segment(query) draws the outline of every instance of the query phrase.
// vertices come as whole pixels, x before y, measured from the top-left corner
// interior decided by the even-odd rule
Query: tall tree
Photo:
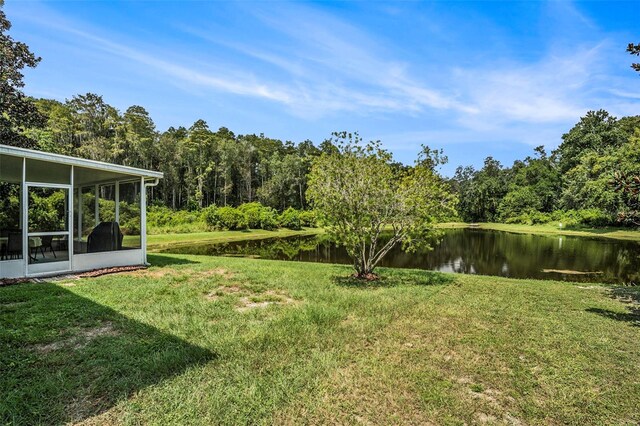
[[[155,145],[157,138],[157,134],[154,123],[146,109],[140,106],[130,106],[123,115],[124,137],[124,144],[122,151],[118,152],[118,157],[122,158],[121,162],[126,165],[131,165],[148,169],[153,168],[157,154]]]
[[[189,195],[193,195],[199,207],[203,207],[205,195],[205,188],[204,184],[210,173],[212,173],[215,165],[212,160],[214,148],[214,136],[207,124],[204,120],[197,120],[189,129],[188,136],[184,143],[184,151],[188,160],[189,177],[191,185],[191,189]]]
[[[631,55],[640,56],[640,42],[639,44],[629,43],[627,47],[627,53],[628,51]],[[636,71],[640,72],[640,63],[632,63],[631,66]]]
[[[562,136],[563,141],[558,148],[557,152],[559,159],[559,165],[561,173],[565,173],[580,163],[580,157],[588,151],[592,151],[596,153],[603,153],[610,147],[618,147],[630,136],[621,129],[616,118],[612,116],[605,110],[599,110],[597,111],[590,111],[567,133]]]
[[[121,139],[116,144],[116,138],[118,130],[123,128],[122,119],[117,109],[106,103],[101,96],[91,93],[75,96],[66,103],[71,112],[74,128],[74,144],[77,154],[83,157],[101,161],[117,161],[118,157],[121,152]]]
[[[25,43],[16,41],[8,34],[11,24],[3,10],[5,0],[0,0],[0,139],[6,144],[17,146],[35,148],[36,144],[35,140],[25,135],[24,131],[28,128],[38,128],[44,126],[45,118],[38,110],[34,102],[21,91],[24,86],[22,69],[26,67],[35,68],[41,59],[33,54]]]

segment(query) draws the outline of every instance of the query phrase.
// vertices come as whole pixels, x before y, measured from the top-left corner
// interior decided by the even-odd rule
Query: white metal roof
[[[75,166],[93,169],[151,178],[162,178],[164,173],[137,168],[75,157],[21,148],[0,144],[0,154],[31,159]]]

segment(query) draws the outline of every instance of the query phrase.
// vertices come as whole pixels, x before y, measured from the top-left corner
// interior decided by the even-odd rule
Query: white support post
[[[120,223],[119,217],[120,213],[120,199],[119,201],[120,195],[120,188],[119,181],[116,181],[115,184],[115,222]]]
[[[82,239],[83,223],[83,206],[82,191],[82,187],[78,187],[78,216],[77,231],[78,239],[80,240]]]
[[[21,216],[22,220],[22,245],[23,271],[23,276],[27,276],[29,258],[28,229],[28,188],[26,184],[26,158],[23,158],[22,173],[22,180],[21,184],[22,188]]]
[[[69,261],[69,268],[72,272],[74,268],[73,243],[74,216],[74,190],[73,192],[74,184],[74,167],[75,166],[71,165],[70,178],[70,187],[68,191],[69,206],[68,217],[68,222],[67,249]]]
[[[95,184],[95,197],[94,210],[95,222],[95,226],[99,225],[100,221],[99,220],[99,185]]]
[[[147,248],[146,241],[147,243],[146,216],[146,189],[144,177],[142,176],[140,184],[141,184],[140,191],[140,233],[143,262],[143,264],[147,264]]]

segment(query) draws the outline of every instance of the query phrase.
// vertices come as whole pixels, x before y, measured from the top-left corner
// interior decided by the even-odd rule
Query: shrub
[[[184,210],[172,210],[171,208],[162,206],[152,206],[148,209],[147,218],[147,227],[150,233],[173,233],[206,231],[208,227],[204,217],[204,213],[206,209],[190,211]]]
[[[231,207],[222,207],[210,206],[205,209],[204,215],[207,223],[211,227],[218,229],[224,229],[233,230],[246,229],[248,225],[246,215],[238,209]]]
[[[523,219],[527,216],[530,221],[532,218],[532,214],[538,213],[538,211],[542,206],[539,198],[531,187],[524,187],[507,193],[501,202],[498,208],[499,217],[505,221],[510,218],[522,217]]]
[[[260,213],[260,228],[267,230],[273,230],[277,228],[279,224],[278,221],[278,217],[277,213],[273,208],[265,207]]]
[[[598,209],[590,208],[591,209],[574,210],[570,210],[563,212],[562,217],[559,219],[565,226],[570,227],[580,225],[599,227],[606,226],[614,223],[614,218],[606,213]]]
[[[292,207],[290,207],[280,215],[279,220],[280,226],[291,229],[296,230],[301,229],[300,212]]]
[[[582,210],[568,210],[564,211],[560,210],[550,213],[546,213],[535,211],[526,212],[506,219],[504,223],[515,224],[525,224],[530,225],[551,223],[554,222],[561,223],[563,227],[568,228],[575,227],[581,225],[596,227],[606,226],[614,223],[614,218],[599,209],[584,209]]]
[[[252,229],[256,229],[260,228],[260,215],[263,208],[262,204],[258,202],[254,202],[250,203],[246,203],[238,206],[237,210],[245,215],[247,222],[247,226]]]
[[[264,206],[260,202],[244,203],[238,207],[238,210],[246,216],[248,227],[252,229],[259,229],[272,230],[278,228],[278,216],[276,210],[270,207]]]
[[[316,227],[318,222],[316,212],[311,210],[312,211],[306,210],[308,211],[301,211],[299,215],[300,221],[302,226],[307,227]]]

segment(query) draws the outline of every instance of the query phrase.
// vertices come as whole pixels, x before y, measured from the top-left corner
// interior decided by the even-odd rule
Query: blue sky
[[[160,130],[179,125],[188,126],[201,117],[214,129],[224,125],[238,134],[256,133],[296,142],[311,138],[317,144],[337,130],[358,130],[365,139],[380,139],[399,161],[411,163],[422,144],[444,149],[451,162],[442,170],[450,175],[458,164],[480,166],[485,156],[492,155],[507,165],[530,154],[536,145],[556,148],[565,132],[588,110],[603,108],[618,116],[640,114],[640,77],[629,68],[633,58],[624,51],[628,42],[640,42],[640,1],[538,2],[461,2],[307,2],[105,1],[33,2],[8,0],[4,9],[13,24],[12,37],[28,44],[43,60],[37,68],[26,72],[26,94],[62,100],[87,91],[103,95],[105,101],[123,111],[130,105],[144,105]]]

